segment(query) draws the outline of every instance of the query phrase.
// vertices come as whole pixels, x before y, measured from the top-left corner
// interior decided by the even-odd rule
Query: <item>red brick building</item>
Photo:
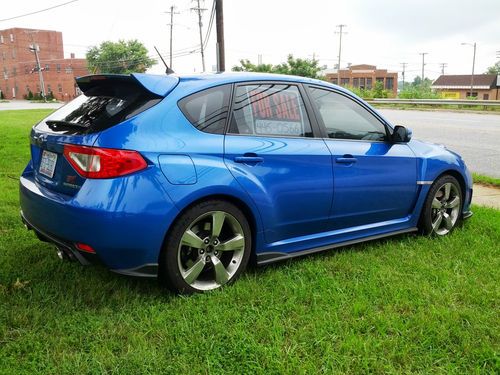
[[[384,88],[391,92],[395,96],[397,95],[398,81],[398,72],[390,72],[385,69],[377,69],[376,66],[364,64],[359,65],[352,65],[347,69],[340,69],[340,85],[366,89],[371,89],[377,81],[382,82]],[[334,84],[338,84],[338,73],[336,70],[333,72],[327,72],[325,75],[326,80]]]
[[[76,59],[72,53],[70,58],[64,58],[64,54],[62,33],[57,31],[27,29],[23,28],[13,28],[0,31],[0,89],[6,99],[23,99],[30,91],[34,94],[42,92],[38,75],[35,53],[30,50],[30,46],[38,46],[38,52],[44,80],[45,94],[51,92],[56,99],[64,101],[70,100],[79,94],[75,82],[75,77],[89,74],[86,59]]]

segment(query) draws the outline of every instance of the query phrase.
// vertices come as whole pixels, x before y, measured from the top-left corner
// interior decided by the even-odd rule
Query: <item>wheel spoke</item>
[[[219,236],[223,226],[225,219],[225,215],[222,211],[217,211],[212,214],[212,235],[213,237],[217,237]]]
[[[241,234],[237,234],[235,237],[220,244],[216,249],[220,251],[233,251],[240,250],[244,248],[245,242],[244,238]]]
[[[444,186],[444,196],[443,198],[446,202],[449,199],[452,185],[451,183],[446,183]]]
[[[440,213],[438,213],[436,219],[432,224],[432,227],[435,232],[440,226],[443,219],[443,215]]]
[[[445,225],[446,229],[451,230],[453,226],[452,220],[450,216],[446,213],[443,213],[443,218]]]
[[[189,284],[192,284],[198,277],[204,268],[205,266],[205,262],[202,256],[193,266],[192,266],[185,272],[183,276],[185,281]]]
[[[439,208],[437,209],[441,208],[441,202],[435,197],[432,202],[432,208]]]
[[[214,267],[215,273],[215,279],[218,284],[221,285],[225,284],[229,279],[229,274],[223,264],[218,257],[214,256],[210,256]]]
[[[192,231],[190,229],[186,230],[181,240],[181,244],[184,245],[198,249],[203,247],[203,240],[197,235]]]
[[[453,208],[458,206],[460,202],[460,198],[457,196],[456,195],[453,199],[447,202],[445,207],[448,208]]]

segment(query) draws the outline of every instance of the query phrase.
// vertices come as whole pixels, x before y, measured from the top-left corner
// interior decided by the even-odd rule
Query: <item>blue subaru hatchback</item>
[[[210,290],[234,281],[243,272],[250,260],[263,264],[372,239],[420,230],[424,234],[446,235],[463,219],[471,216],[472,179],[461,157],[441,146],[411,140],[411,132],[402,126],[393,126],[365,102],[342,88],[321,81],[298,77],[247,73],[191,76],[115,75],[93,75],[76,79],[81,95],[34,126],[31,133],[31,159],[20,179],[21,220],[42,240],[56,244],[60,257],[76,260],[83,264],[101,262],[117,273],[137,276],[158,277],[175,292],[188,293]]]

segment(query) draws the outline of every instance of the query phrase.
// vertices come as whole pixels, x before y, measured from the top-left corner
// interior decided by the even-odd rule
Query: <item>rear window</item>
[[[138,114],[160,102],[162,98],[146,91],[141,89],[136,85],[117,83],[112,91],[106,86],[101,90],[94,88],[87,93],[81,95],[52,114],[37,125],[37,130],[48,132],[68,134],[86,134],[98,132],[104,130],[120,123]]]
[[[179,101],[179,107],[188,120],[199,130],[205,132],[215,134],[223,134],[224,132],[230,104],[231,85],[220,86],[204,90],[188,96]]]

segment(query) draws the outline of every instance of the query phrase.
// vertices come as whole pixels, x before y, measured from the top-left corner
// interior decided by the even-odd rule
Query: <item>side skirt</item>
[[[417,227],[412,227],[412,228],[400,230],[392,232],[381,234],[369,236],[353,240],[346,241],[323,246],[306,250],[296,252],[288,254],[289,253],[275,252],[269,252],[257,254],[257,264],[260,266],[301,256],[315,253],[323,251],[340,247],[347,246],[363,242],[401,234],[413,232],[417,231]]]

